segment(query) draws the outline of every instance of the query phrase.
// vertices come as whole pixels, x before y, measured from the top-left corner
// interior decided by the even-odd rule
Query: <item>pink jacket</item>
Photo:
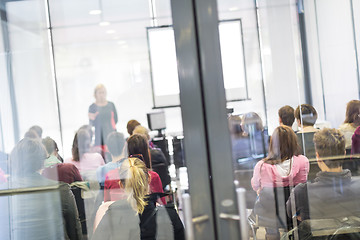
[[[300,183],[303,183],[307,181],[307,177],[309,170],[309,161],[304,155],[293,156],[292,168],[289,175],[284,177],[279,174],[277,170],[276,165],[273,165],[266,163],[262,160],[257,163],[254,169],[253,176],[251,181],[252,188],[256,191],[264,187],[276,187],[295,186]]]

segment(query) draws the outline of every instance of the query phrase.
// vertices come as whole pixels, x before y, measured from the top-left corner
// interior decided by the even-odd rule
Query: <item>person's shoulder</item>
[[[305,162],[309,162],[308,158],[306,156],[299,154],[300,155],[295,155],[293,156],[294,162],[294,163]]]
[[[160,178],[158,174],[158,173],[155,172],[151,170],[148,171],[152,179],[153,178]]]
[[[89,112],[91,112],[91,110],[96,110],[97,109],[97,105],[94,103],[92,103],[89,107]]]
[[[303,192],[307,189],[308,185],[308,183],[304,183],[300,183],[294,187],[294,190],[295,194],[298,194]],[[315,184],[313,183],[309,183],[310,184]]]
[[[349,123],[342,123],[339,127],[338,129],[341,131],[351,131],[355,128]]]

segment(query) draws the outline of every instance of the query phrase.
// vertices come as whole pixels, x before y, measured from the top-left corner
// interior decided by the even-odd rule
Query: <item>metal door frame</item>
[[[184,134],[184,140],[185,156],[188,169],[192,211],[194,217],[209,216],[208,220],[194,223],[195,239],[240,239],[239,228],[239,222],[235,220],[222,219],[218,216],[222,213],[233,215],[238,215],[233,176],[232,163],[231,144],[226,111],[226,101],[222,70],[218,24],[217,0],[172,0],[171,3],[177,55],[181,106]]]

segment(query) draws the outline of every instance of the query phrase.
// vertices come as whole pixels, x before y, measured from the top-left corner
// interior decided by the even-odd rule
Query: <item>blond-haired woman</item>
[[[108,134],[116,130],[116,124],[118,120],[117,112],[114,104],[106,99],[107,93],[104,84],[100,84],[95,87],[94,94],[95,102],[89,106],[88,114],[89,118],[90,124],[95,127],[95,146],[106,146],[106,141]]]
[[[174,208],[166,208],[165,216],[163,211],[159,211],[156,205],[156,196],[152,195],[148,195],[149,191],[149,175],[148,170],[144,162],[138,158],[129,158],[122,163],[119,170],[120,180],[120,184],[124,193],[122,199],[114,202],[107,202],[100,206],[96,216],[94,227],[94,234],[92,239],[99,239],[103,240],[112,239],[156,239],[156,236],[167,236],[166,239],[184,240],[184,229],[180,219]]]

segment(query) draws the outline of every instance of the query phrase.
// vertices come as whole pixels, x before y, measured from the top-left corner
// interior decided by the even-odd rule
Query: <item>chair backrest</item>
[[[81,194],[82,190],[80,187],[76,186],[71,186],[71,190],[75,198],[76,203],[78,211],[79,217],[81,224],[82,228],[82,232],[83,234],[87,234],[86,219],[85,207],[84,200]]]
[[[292,219],[287,216],[286,209],[286,203],[290,195],[291,187],[287,186],[285,187],[276,187],[272,188],[268,187],[264,187],[260,192],[259,197],[255,203],[254,210],[255,213],[258,217],[259,221],[259,225],[262,226],[272,228],[277,228],[292,229]]]

